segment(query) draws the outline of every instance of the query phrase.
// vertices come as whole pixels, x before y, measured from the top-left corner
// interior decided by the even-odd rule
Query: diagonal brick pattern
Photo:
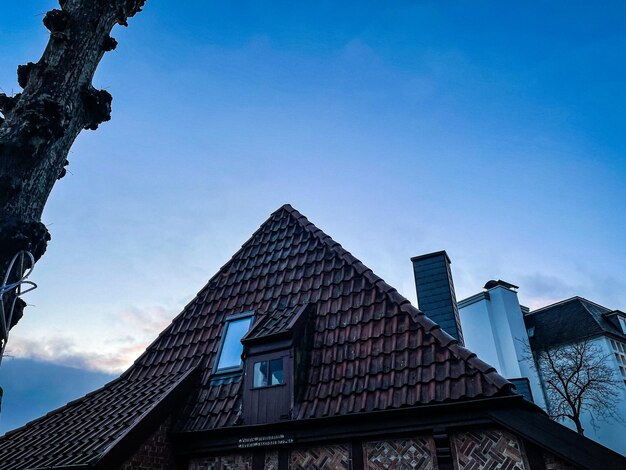
[[[505,431],[490,429],[464,432],[454,434],[451,440],[456,469],[471,470],[525,470],[529,468],[524,461],[520,444],[515,436]]]
[[[278,470],[279,463],[278,462],[279,460],[277,451],[267,451],[265,454],[264,466],[264,470]]]
[[[189,470],[252,470],[252,456],[249,452],[243,454],[232,454],[228,455],[207,457],[191,461],[189,466]]]
[[[290,470],[349,470],[349,451],[346,445],[336,445],[334,446],[316,447],[295,449],[290,452],[289,466]]]
[[[364,462],[366,470],[410,470],[414,469],[427,470],[437,470],[436,457],[436,453],[433,439],[429,437],[412,438],[366,442],[363,444],[364,456]]]

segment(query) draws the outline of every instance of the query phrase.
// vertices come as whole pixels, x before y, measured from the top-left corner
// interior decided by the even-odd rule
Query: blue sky
[[[477,292],[488,279],[501,278],[520,286],[520,301],[534,307],[577,294],[613,308],[626,309],[626,263],[624,202],[626,198],[626,31],[624,2],[527,2],[517,5],[499,2],[227,2],[150,0],[128,28],[116,28],[117,50],[106,55],[93,82],[114,96],[112,121],[79,136],[70,156],[69,174],[55,187],[43,218],[54,238],[33,276],[40,287],[27,298],[33,306],[13,333],[8,352],[13,356],[91,371],[117,373],[130,363],[274,209],[288,201],[411,300],[415,297],[409,257],[440,249],[449,251],[459,299]],[[0,87],[7,92],[17,91],[15,66],[38,59],[48,38],[40,19],[55,1],[4,0],[0,17]]]

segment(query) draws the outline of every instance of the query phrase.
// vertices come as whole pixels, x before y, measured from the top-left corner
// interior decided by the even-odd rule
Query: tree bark
[[[574,421],[576,428],[578,434],[583,435],[584,435],[584,429],[581,422],[579,418],[579,416],[575,416],[571,419]]]
[[[39,62],[18,66],[18,81],[24,92],[11,97],[0,93],[0,110],[5,118],[0,117],[0,274],[4,277],[9,261],[19,250],[28,250],[38,259],[44,254],[50,236],[41,219],[44,206],[56,181],[64,176],[69,151],[78,134],[84,129],[96,129],[100,123],[110,119],[112,97],[107,91],[93,89],[92,78],[104,53],[115,48],[117,43],[109,34],[116,24],[127,25],[126,20],[141,10],[145,0],[59,0],[61,8],[52,10],[45,15],[43,23],[51,32],[49,42]],[[19,320],[24,304],[21,302],[12,326]],[[11,273],[13,277],[22,273]]]

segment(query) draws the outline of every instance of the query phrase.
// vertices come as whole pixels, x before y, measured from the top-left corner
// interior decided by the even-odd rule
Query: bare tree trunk
[[[97,67],[104,53],[115,48],[117,42],[109,35],[115,24],[126,25],[126,20],[141,10],[145,0],[60,0],[61,9],[54,9],[47,13],[42,23],[52,32],[46,48],[38,63],[30,63],[18,67],[18,81],[24,92],[11,97],[0,93],[0,110],[5,118],[0,117],[0,274],[3,278],[9,262],[19,250],[28,250],[38,259],[44,254],[50,235],[40,220],[44,206],[56,181],[64,176],[68,153],[75,139],[83,129],[95,129],[102,122],[110,119],[112,97],[107,91],[94,89],[91,82]],[[12,326],[20,319],[24,303],[19,304]]]
[[[576,416],[571,419],[574,421],[576,428],[578,434],[583,435],[584,435],[584,429],[580,420],[578,416]]]

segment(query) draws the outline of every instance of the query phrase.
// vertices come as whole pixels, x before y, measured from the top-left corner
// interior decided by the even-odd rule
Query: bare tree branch
[[[543,382],[550,416],[557,420],[570,419],[574,423],[579,434],[585,434],[581,419],[582,414],[590,413],[592,426],[596,427],[596,421],[623,421],[617,410],[615,399],[621,393],[622,381],[617,378],[611,365],[611,354],[605,354],[602,348],[588,338],[580,342],[534,352],[535,360],[540,377]]]

